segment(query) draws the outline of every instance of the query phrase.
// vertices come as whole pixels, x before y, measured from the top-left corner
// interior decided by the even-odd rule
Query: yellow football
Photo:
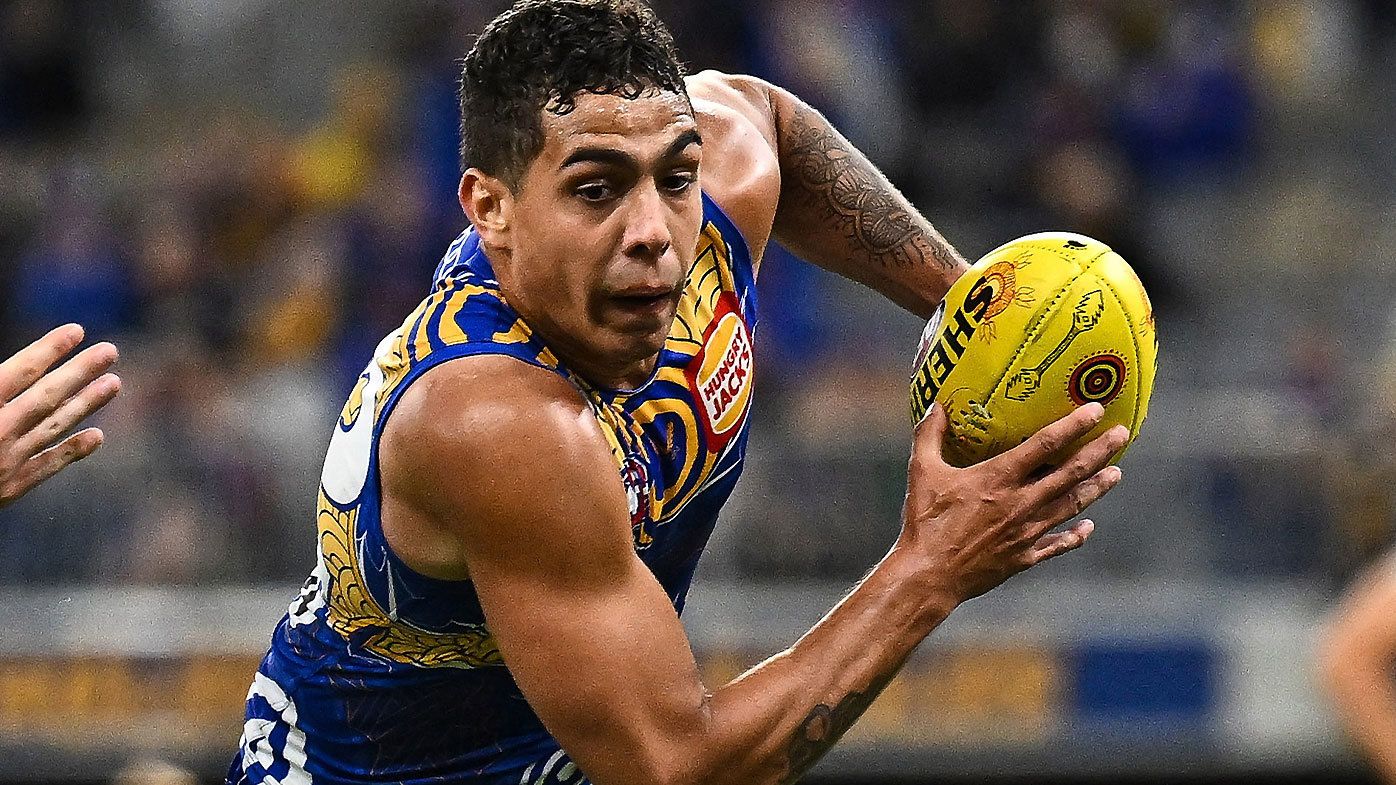
[[[1132,443],[1146,415],[1156,369],[1157,339],[1152,308],[1143,286],[1129,265],[1106,245],[1089,237],[1065,232],[1047,232],[1026,236],[1002,245],[979,260],[953,286],[922,334],[911,383],[912,422],[919,422],[934,401],[944,406],[950,420],[944,453],[947,461],[959,467],[981,462],[1020,443],[1046,425],[1090,401],[1104,405],[1105,417],[1094,431],[1053,458],[1053,464],[1115,424],[1128,426]]]

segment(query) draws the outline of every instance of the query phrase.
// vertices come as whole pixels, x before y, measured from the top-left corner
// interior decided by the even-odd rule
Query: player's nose
[[[657,189],[652,185],[648,187],[636,188],[626,221],[623,248],[626,256],[641,261],[653,263],[662,258],[672,247],[673,236],[668,221],[668,209]]]

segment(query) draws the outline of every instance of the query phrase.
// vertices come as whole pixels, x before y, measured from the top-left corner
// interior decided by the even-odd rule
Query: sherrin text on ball
[[[912,421],[919,422],[934,401],[945,407],[950,422],[944,458],[958,467],[977,463],[1017,445],[1039,429],[1086,403],[1100,402],[1106,413],[1098,427],[1058,456],[1058,460],[1115,425],[1126,425],[1133,441],[1146,415],[1156,370],[1157,336],[1152,307],[1144,287],[1128,263],[1102,242],[1066,231],[1032,234],[1004,244],[979,260],[955,283],[922,334],[911,382]]]

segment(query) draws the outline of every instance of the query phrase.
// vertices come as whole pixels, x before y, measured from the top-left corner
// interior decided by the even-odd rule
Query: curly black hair
[[[565,114],[575,109],[575,96],[582,91],[634,99],[651,89],[688,96],[684,85],[685,68],[678,56],[671,33],[648,7],[637,0],[522,0],[488,24],[464,59],[460,87],[461,163],[500,178],[516,188],[526,167],[543,148],[541,111]]]

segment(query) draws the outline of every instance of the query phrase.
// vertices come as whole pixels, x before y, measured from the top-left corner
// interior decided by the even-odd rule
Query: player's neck
[[[651,378],[658,362],[658,353],[642,360],[624,365],[598,363],[591,359],[581,355],[572,356],[564,350],[553,349],[555,353],[568,369],[584,378],[587,382],[599,388],[611,390],[632,390],[641,387]]]

